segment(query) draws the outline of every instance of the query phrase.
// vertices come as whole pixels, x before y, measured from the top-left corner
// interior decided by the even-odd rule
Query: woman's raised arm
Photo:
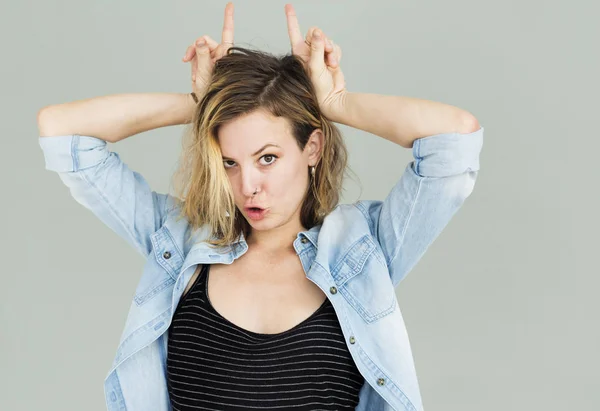
[[[99,138],[105,141],[114,143],[133,135],[160,127],[183,124],[191,122],[196,104],[191,94],[183,93],[130,93],[104,96],[44,107],[38,113],[37,119],[40,136],[47,137],[74,134]],[[198,99],[202,97],[211,77],[215,62],[227,54],[228,49],[232,47],[234,38],[233,3],[227,3],[225,10],[221,44],[206,35],[199,37],[186,49],[182,62],[191,62],[191,71],[192,89]]]
[[[184,124],[191,121],[196,104],[190,94],[182,93],[132,93],[128,94],[117,94],[97,97],[44,107],[38,113],[37,119],[40,136],[45,137],[76,134],[96,137],[109,142],[114,143],[133,135],[146,131],[166,126]]]

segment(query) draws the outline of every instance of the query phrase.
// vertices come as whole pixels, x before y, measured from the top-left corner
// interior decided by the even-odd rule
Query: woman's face
[[[300,150],[290,130],[288,121],[281,117],[276,117],[262,110],[258,110],[236,119],[220,127],[218,138],[223,158],[223,165],[233,188],[236,205],[253,229],[266,230],[288,223],[299,224],[301,207],[309,182],[308,172],[310,166],[317,164],[319,152],[322,144],[322,133],[319,129],[313,132],[304,150]],[[248,206],[258,207],[267,210],[257,217],[245,207]]]

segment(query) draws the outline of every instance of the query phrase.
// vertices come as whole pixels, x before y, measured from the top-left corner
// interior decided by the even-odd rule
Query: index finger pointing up
[[[234,38],[234,16],[233,18],[234,7],[232,2],[228,2],[226,6],[225,11],[224,22],[222,34],[222,43],[228,43],[233,44]]]
[[[293,45],[304,42],[304,40],[298,21],[294,8],[291,4],[286,4],[285,9],[287,20],[288,32],[292,46]]]

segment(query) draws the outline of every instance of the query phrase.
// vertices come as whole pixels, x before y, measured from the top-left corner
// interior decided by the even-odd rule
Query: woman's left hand
[[[342,109],[346,90],[345,80],[339,64],[342,56],[341,48],[327,37],[318,27],[310,27],[305,39],[302,35],[295,12],[291,4],[287,4],[285,8],[287,18],[288,32],[292,47],[292,53],[302,59],[309,74],[315,90],[319,106],[324,116],[332,120],[336,113]]]

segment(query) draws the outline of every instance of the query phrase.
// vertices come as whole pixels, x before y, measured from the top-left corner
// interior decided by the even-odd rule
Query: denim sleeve
[[[470,133],[446,133],[429,136],[415,140],[412,149],[414,160],[407,165],[401,177],[383,201],[360,201],[355,204],[369,220],[372,233],[378,241],[385,256],[394,288],[402,281],[445,227],[473,190],[479,168],[479,155],[482,149],[484,128],[480,127],[477,131]]]
[[[39,137],[39,143],[44,155],[46,169],[57,172],[64,184],[68,187],[73,198],[89,210],[105,224],[125,240],[144,256],[148,256],[151,251],[150,235],[162,226],[166,212],[167,205],[173,199],[167,194],[160,194],[151,190],[144,177],[132,170],[122,161],[117,153],[108,150],[106,141],[95,137],[78,135],[63,135],[61,136]]]

